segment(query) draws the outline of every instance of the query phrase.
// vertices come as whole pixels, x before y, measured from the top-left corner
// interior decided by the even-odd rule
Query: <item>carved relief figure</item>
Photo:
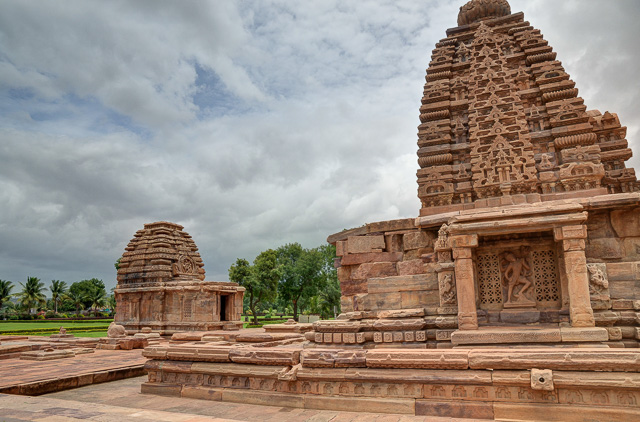
[[[532,269],[528,259],[529,248],[525,247],[521,247],[519,254],[512,252],[507,252],[502,256],[501,263],[501,270],[503,273],[503,279],[506,283],[508,287],[507,304],[511,303],[518,304],[529,304],[533,302],[527,294],[526,294],[533,284],[529,277],[532,273]],[[518,292],[514,294],[514,290],[521,285],[523,285]]]
[[[608,289],[609,285],[608,281],[604,273],[600,267],[595,265],[588,265],[589,279],[589,289],[591,295],[596,295],[603,294],[606,289]]]
[[[442,277],[441,284],[441,292],[443,304],[454,305],[456,302],[456,296],[455,287],[452,274],[447,274]]]

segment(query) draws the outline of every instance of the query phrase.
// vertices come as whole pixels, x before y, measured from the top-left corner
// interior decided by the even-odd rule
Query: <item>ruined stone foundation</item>
[[[473,0],[462,7],[457,23],[435,47],[427,73],[418,131],[418,195],[422,205],[417,218],[372,223],[328,237],[337,250],[336,265],[342,293],[342,314],[335,320],[317,322],[297,340],[251,345],[241,341],[197,342],[147,349],[149,379],[142,392],[283,406],[488,419],[544,421],[605,421],[640,420],[640,189],[634,170],[625,166],[632,153],[627,144],[626,131],[615,113],[588,110],[575,85],[542,34],[511,9],[506,0]]]

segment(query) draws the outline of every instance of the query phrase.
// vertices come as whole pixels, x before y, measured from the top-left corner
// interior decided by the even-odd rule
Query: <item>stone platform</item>
[[[40,361],[13,359],[3,360],[0,366],[0,393],[26,395],[37,395],[79,387],[84,385],[101,383],[145,374],[144,365],[146,360],[141,354],[141,350],[120,350],[116,351],[96,350],[94,353],[76,355],[72,358]]]
[[[142,393],[219,401],[313,409],[369,412],[426,416],[438,416],[531,421],[581,420],[586,415],[593,421],[640,419],[640,354],[637,350],[581,347],[565,348],[475,348],[434,350],[422,349],[403,349],[305,348],[296,344],[273,347],[258,347],[240,344],[195,342],[144,349],[150,380],[142,385]]]
[[[454,422],[463,420],[447,418],[419,417],[414,416],[297,409],[272,406],[261,406],[219,402],[214,404],[207,401],[183,398],[163,397],[140,394],[140,385],[145,378],[131,378],[129,379],[82,387],[71,391],[65,391],[34,397],[0,395],[0,414],[5,421],[90,421],[111,422],[134,421],[160,421],[223,422],[227,421],[298,422]]]

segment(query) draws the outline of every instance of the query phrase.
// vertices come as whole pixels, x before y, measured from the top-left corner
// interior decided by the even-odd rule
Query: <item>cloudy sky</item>
[[[114,264],[135,231],[150,221],[167,220],[183,224],[199,246],[209,280],[227,280],[227,269],[239,256],[252,260],[261,250],[296,241],[309,248],[322,244],[329,234],[369,222],[416,216],[419,208],[416,192],[416,130],[425,72],[434,45],[456,21],[463,0],[244,0],[176,1],[2,0],[0,7],[0,279],[25,282],[27,276],[70,281],[99,277],[110,287],[116,285]],[[640,38],[640,3],[636,0],[511,0],[512,11],[525,11],[525,18],[542,31],[577,84],[589,108],[617,112],[629,130],[629,143],[637,145],[640,127],[640,88],[636,74],[640,64],[637,42]],[[634,156],[631,164],[640,169],[640,160]]]

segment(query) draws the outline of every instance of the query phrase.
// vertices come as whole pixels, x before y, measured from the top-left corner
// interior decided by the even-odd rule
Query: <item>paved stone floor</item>
[[[372,414],[313,410],[251,405],[149,395],[140,394],[140,385],[147,377],[137,377],[124,380],[86,386],[36,397],[0,395],[0,422],[27,421],[52,422],[90,421],[111,422],[140,421],[171,421],[198,422],[202,421],[233,422],[241,421],[288,422],[364,422],[473,421],[469,419],[459,420],[447,418],[430,418],[410,416]]]
[[[147,359],[141,356],[141,349],[111,351],[96,349],[94,353],[82,354],[72,358],[68,358],[44,361],[34,361],[15,359],[0,360],[0,392],[7,393],[17,393],[19,389],[24,394],[35,394],[97,382],[108,381],[126,376],[128,371],[137,370],[138,375]]]

